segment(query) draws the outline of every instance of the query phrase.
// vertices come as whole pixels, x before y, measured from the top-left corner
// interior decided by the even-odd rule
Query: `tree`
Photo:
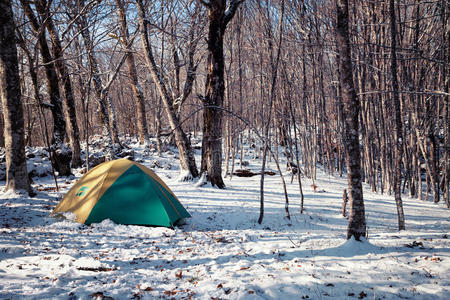
[[[106,155],[108,160],[114,159],[116,154],[122,147],[119,139],[114,106],[109,95],[109,90],[119,71],[121,66],[128,54],[125,54],[117,65],[111,77],[104,86],[101,75],[98,60],[95,54],[94,44],[87,18],[85,8],[89,6],[91,3],[85,4],[85,0],[75,0],[75,3],[71,3],[73,16],[71,17],[77,25],[82,37],[87,54],[87,56],[94,85],[94,89],[99,106],[100,118],[102,125],[102,135],[107,138]]]
[[[278,26],[278,46],[276,50],[276,54],[274,56],[273,42],[274,44],[274,35],[272,32],[271,25],[270,9],[266,1],[267,9],[267,27],[266,31],[268,42],[268,50],[270,58],[271,74],[271,87],[269,97],[269,103],[265,110],[268,110],[267,122],[263,122],[264,137],[261,173],[260,184],[260,214],[258,219],[258,223],[261,224],[264,216],[264,178],[267,155],[270,145],[270,138],[269,131],[271,126],[273,105],[276,97],[275,93],[278,74],[278,69],[280,60],[283,34],[283,23],[285,8],[284,0],[281,3]],[[286,206],[285,206],[287,219],[290,219],[288,208],[288,200],[286,197]],[[263,110],[261,114],[265,114]]]
[[[54,167],[59,173],[59,175],[70,175],[71,173],[70,163],[71,159],[71,151],[64,144],[64,139],[66,126],[58,82],[59,80],[56,70],[54,60],[49,49],[45,34],[45,27],[40,24],[39,21],[31,7],[29,0],[20,0],[25,13],[29,20],[33,31],[38,41],[40,51],[44,65],[47,82],[50,101],[50,107],[53,118],[53,134],[51,142],[52,144],[51,150],[54,154],[52,155]]]
[[[206,172],[208,181],[214,186],[221,188],[225,187],[222,177],[222,116],[223,114],[222,107],[224,100],[225,85],[224,84],[224,68],[225,64],[223,48],[223,42],[225,31],[229,22],[231,21],[239,6],[245,0],[231,0],[227,9],[227,0],[201,0],[201,3],[205,5],[209,11],[209,30],[207,43],[208,51],[207,67],[208,71],[205,90],[206,95],[203,97],[204,105],[204,110],[203,117],[204,123],[203,132],[201,172]]]
[[[64,109],[67,126],[66,130],[69,138],[72,154],[71,167],[77,167],[81,166],[81,160],[80,137],[76,114],[75,101],[72,85],[68,70],[63,55],[63,50],[58,31],[53,21],[53,17],[50,13],[50,7],[51,1],[47,3],[47,0],[40,0],[35,2],[36,8],[50,36],[52,43],[52,50],[55,61],[55,66],[59,74],[59,77],[64,94],[65,100],[65,107]]]
[[[348,0],[336,0],[337,14],[336,38],[339,57],[339,70],[341,74],[342,98],[345,119],[344,142],[346,161],[348,176],[348,185],[350,205],[349,210],[350,213],[347,234],[347,240],[353,236],[356,240],[366,236],[366,227],[365,214],[361,178],[361,164],[359,142],[359,120],[360,104],[356,94],[353,79],[350,42],[349,31],[349,23]]]
[[[177,111],[178,106],[188,97],[192,90],[192,86],[195,76],[196,65],[188,63],[187,76],[183,95],[174,100],[170,95],[161,69],[157,66],[148,34],[148,21],[144,4],[142,0],[136,0],[138,11],[139,24],[142,44],[147,66],[157,87],[159,93],[161,97],[171,129],[174,134],[175,142],[179,151],[179,156],[181,169],[183,173],[181,181],[190,180],[199,176],[195,161],[194,153],[189,140],[182,128]],[[188,50],[193,53],[195,50],[195,44]],[[193,59],[193,54],[189,54],[190,59]]]
[[[131,49],[132,45],[129,40],[129,34],[127,25],[127,21],[125,12],[123,0],[115,0],[121,28],[121,36],[120,38],[122,43],[129,52],[127,59],[128,70],[130,79],[130,85],[133,91],[136,103],[137,111],[137,122],[138,132],[140,144],[144,144],[148,143],[148,134],[143,91],[139,84],[137,74],[135,61],[134,56]]]
[[[394,0],[390,0],[389,3],[390,27],[391,39],[391,69],[393,93],[393,101],[395,120],[395,160],[394,189],[398,220],[398,226],[399,230],[405,230],[405,220],[401,195],[402,164],[403,148],[403,142],[401,112],[399,93],[399,87],[397,75],[397,61],[396,40],[397,36],[396,29],[396,16]]]
[[[24,122],[23,109],[21,99],[20,80],[19,75],[18,62],[15,33],[15,24],[13,18],[12,4],[10,0],[0,1],[0,24],[2,24],[0,31],[0,92],[3,107],[5,144],[6,150],[6,182],[5,191],[10,190],[23,190],[31,192],[31,189],[28,177],[25,152],[24,133]]]

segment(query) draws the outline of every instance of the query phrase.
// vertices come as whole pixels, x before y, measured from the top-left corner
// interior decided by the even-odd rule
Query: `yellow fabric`
[[[134,165],[138,166],[143,171],[160,184],[176,198],[174,199],[178,199],[166,184],[150,169],[142,165],[127,159],[120,159],[112,161],[106,162],[99,165],[92,169],[76,182],[76,183],[69,191],[56,207],[52,213],[53,214],[57,214],[61,212],[73,212],[76,216],[76,221],[81,223],[85,222],[96,203],[115,181],[119,177],[129,168]],[[83,188],[87,189],[84,193],[81,189]],[[173,206],[169,198],[165,195],[171,204]],[[175,209],[177,213],[179,212]]]
[[[53,214],[61,212],[73,212],[76,216],[76,222],[84,223],[92,209],[95,205],[98,199],[97,196],[102,186],[103,181],[107,175],[110,168],[113,162],[108,162],[99,165],[84,175],[69,191],[56,207],[53,212]],[[88,188],[84,195],[78,197],[77,194],[83,186]]]
[[[115,181],[118,177],[119,177],[129,168],[135,163],[127,159],[118,159],[111,162],[112,163],[103,182],[99,193],[97,196],[97,200],[101,198],[103,194],[108,190]]]

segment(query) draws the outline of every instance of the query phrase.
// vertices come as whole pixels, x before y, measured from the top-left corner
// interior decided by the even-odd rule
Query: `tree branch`
[[[120,60],[112,74],[112,75],[106,85],[103,87],[101,92],[104,97],[109,91],[109,89],[112,84],[116,78],[122,66],[126,59],[129,55],[131,51],[127,50],[126,51]],[[128,48],[128,46],[132,45],[137,35],[137,31],[133,37],[132,37],[127,45],[124,46],[127,48]]]
[[[208,8],[211,8],[211,3],[209,1],[203,0],[198,0],[199,2]]]
[[[241,3],[242,3],[246,0],[231,0],[231,2],[224,14],[223,25],[226,26],[231,21],[237,10],[237,9]]]

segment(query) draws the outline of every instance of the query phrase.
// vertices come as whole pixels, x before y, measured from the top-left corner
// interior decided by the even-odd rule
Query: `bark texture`
[[[62,47],[59,35],[57,30],[50,15],[47,0],[40,0],[35,2],[37,11],[43,20],[46,27],[50,35],[52,43],[52,50],[55,61],[55,65],[60,77],[64,94],[66,106],[64,110],[66,116],[67,124],[66,130],[69,140],[72,152],[71,167],[79,167],[82,163],[81,158],[80,139],[80,135],[77,121],[75,105],[75,100],[73,92],[71,80],[64,60]]]
[[[395,159],[394,190],[398,219],[398,226],[399,230],[405,230],[405,221],[401,193],[402,166],[403,146],[403,142],[401,112],[399,93],[399,87],[397,75],[396,38],[397,40],[396,26],[395,5],[394,0],[390,0],[389,3],[390,21],[391,43],[391,69],[393,93],[393,102],[395,117]]]
[[[349,31],[349,25],[348,0],[336,0],[337,12],[337,20],[336,37],[339,56],[339,70],[341,75],[342,99],[344,110],[345,121],[344,140],[344,145],[346,152],[346,162],[348,174],[348,185],[350,205],[349,206],[349,223],[347,233],[347,240],[353,236],[356,240],[366,236],[366,230],[365,211],[363,197],[361,178],[361,166],[359,142],[359,119],[360,104],[357,98],[353,80]]]
[[[208,53],[207,65],[208,71],[206,82],[204,102],[204,111],[203,118],[204,122],[202,148],[202,159],[201,172],[206,172],[208,181],[214,186],[221,188],[225,188],[222,176],[222,117],[223,113],[222,108],[224,100],[225,85],[224,82],[224,70],[225,64],[224,60],[223,45],[224,35],[228,24],[232,19],[238,7],[243,1],[232,0],[227,8],[227,0],[211,0],[205,3],[209,10],[209,30],[207,43]]]
[[[6,182],[5,191],[10,190],[24,190],[30,192],[31,190],[28,177],[25,151],[23,106],[22,108],[17,52],[15,37],[15,26],[13,18],[12,5],[10,0],[0,1],[0,24],[2,24],[0,28],[0,89],[4,121],[4,131],[6,154]]]
[[[35,34],[38,39],[39,47],[43,62],[46,76],[53,119],[53,134],[51,142],[52,146],[50,150],[54,152],[53,159],[53,163],[55,168],[59,174],[65,176],[71,174],[70,164],[71,158],[71,151],[63,143],[65,134],[66,126],[58,82],[59,80],[56,70],[54,61],[49,49],[45,34],[45,27],[42,26],[33,11],[28,0],[21,0],[21,3],[26,15]]]

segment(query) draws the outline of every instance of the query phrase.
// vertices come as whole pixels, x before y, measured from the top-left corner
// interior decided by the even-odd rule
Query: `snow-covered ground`
[[[257,224],[259,213],[259,177],[224,179],[228,189],[221,190],[208,186],[198,187],[194,183],[178,182],[177,162],[169,152],[161,158],[150,155],[134,144],[137,159],[149,166],[161,165],[155,171],[169,185],[192,216],[185,224],[175,229],[117,225],[108,220],[91,226],[82,225],[66,219],[53,219],[49,214],[64,194],[81,174],[77,173],[74,178],[59,178],[60,192],[55,192],[51,177],[33,177],[37,196],[33,198],[7,193],[0,193],[0,299],[111,299],[153,299],[157,298],[178,299],[438,299],[450,299],[450,211],[443,206],[404,197],[407,231],[398,232],[396,210],[393,197],[364,191],[368,229],[368,240],[362,243],[344,239],[348,220],[341,216],[342,192],[346,185],[346,178],[333,177],[319,171],[316,183],[321,193],[314,193],[309,179],[303,178],[305,198],[305,213],[300,215],[298,186],[287,178],[290,201],[291,221],[284,217],[284,196],[279,176],[266,176],[265,195],[265,216],[262,225]],[[38,156],[29,165],[35,163],[38,173],[45,173],[46,167],[35,161]],[[259,169],[259,162],[251,160],[249,168]]]

